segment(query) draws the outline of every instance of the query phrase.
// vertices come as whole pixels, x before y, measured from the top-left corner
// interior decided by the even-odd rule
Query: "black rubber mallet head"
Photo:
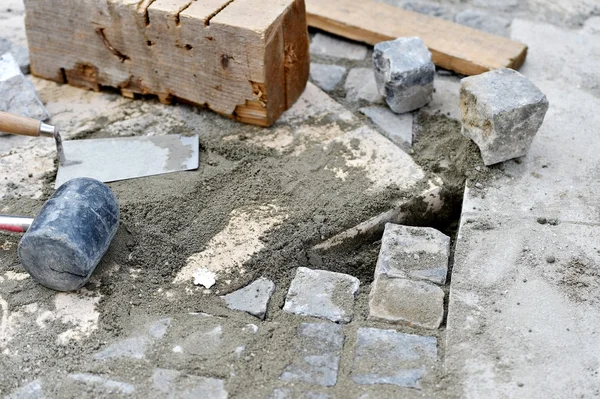
[[[64,183],[49,199],[34,219],[4,216],[0,216],[0,229],[25,233],[18,246],[18,256],[25,269],[39,283],[49,288],[60,291],[72,291],[80,288],[88,281],[96,267],[107,250],[119,226],[119,207],[116,197],[106,185],[94,179],[86,178],[77,178]]]

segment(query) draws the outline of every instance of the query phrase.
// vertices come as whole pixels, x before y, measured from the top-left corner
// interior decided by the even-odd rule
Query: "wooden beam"
[[[132,97],[136,94],[153,94],[166,103],[177,100],[202,106],[243,122],[266,126],[272,124],[301,94],[308,79],[309,69],[308,40],[304,0],[25,0],[27,29],[32,73],[41,77],[95,90],[108,86],[120,89],[123,95]]]
[[[373,45],[380,42],[408,36],[420,36],[432,53],[433,61],[437,66],[466,75],[473,75],[504,67],[518,69],[524,63],[527,52],[527,46],[521,43],[440,19],[413,12],[371,0],[306,0],[307,17],[308,25],[350,39]]]

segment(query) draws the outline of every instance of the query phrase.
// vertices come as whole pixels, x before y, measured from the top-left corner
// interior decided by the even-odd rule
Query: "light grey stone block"
[[[67,379],[93,387],[97,389],[99,388],[106,394],[131,395],[135,393],[135,387],[131,384],[115,380],[109,379],[93,374],[77,373],[79,374],[69,374]]]
[[[22,73],[13,56],[9,53],[0,56],[0,110],[17,114],[40,120],[47,120],[50,116],[48,112],[40,100],[33,86]]]
[[[392,330],[387,330],[372,328],[359,328],[357,332],[357,338],[355,354],[351,368],[351,379],[360,385],[389,384],[411,388],[420,388],[420,380],[426,375],[427,371],[437,360],[437,338],[402,333]]]
[[[354,68],[349,71],[344,87],[346,92],[346,100],[351,103],[356,103],[362,100],[368,103],[374,103],[383,104],[384,100],[378,89],[372,69],[368,68]]]
[[[434,88],[433,84],[435,72],[435,67],[431,58],[431,54],[421,39],[417,37],[405,37],[390,41],[382,42],[375,45],[373,56],[376,83],[380,94],[384,96],[388,105],[394,112],[399,113],[409,112],[422,107],[431,101]]]
[[[154,370],[152,378],[153,388],[158,392],[162,393],[165,397],[183,399],[207,398],[214,399],[226,399],[228,394],[224,386],[224,381],[220,379],[197,376],[184,374],[177,370],[163,369],[158,368]]]
[[[300,267],[297,270],[296,275],[291,284],[285,301],[284,310],[296,314],[322,318],[341,323],[349,323],[353,317],[353,308],[355,297],[360,283],[358,279],[352,276],[344,274]]]
[[[441,288],[433,284],[422,281],[415,281],[399,278],[389,278],[381,275],[373,282],[369,298],[369,319],[384,321],[391,323],[401,323],[431,329],[437,329],[443,320],[444,310],[443,304],[444,298],[444,293]]]
[[[95,355],[94,357],[99,360],[113,359],[122,358],[141,359],[145,358],[145,353],[150,342],[150,340],[146,337],[135,337],[114,343]]]
[[[364,60],[367,54],[367,47],[361,44],[355,43],[341,39],[322,33],[317,33],[313,38],[310,44],[310,53],[316,55],[327,56],[337,58],[341,58],[353,60]]]
[[[149,332],[150,336],[156,339],[162,339],[166,334],[171,324],[172,320],[172,318],[165,318],[160,320],[159,320],[150,327]]]
[[[385,136],[397,145],[412,145],[413,114],[405,114],[399,115],[392,112],[387,108],[379,106],[373,106],[371,107],[361,108],[359,111],[370,118],[382,131]]]
[[[29,53],[27,48],[16,44],[9,40],[5,38],[0,38],[0,54],[11,53],[15,60],[19,66],[22,73],[27,75],[30,71],[30,66]]]
[[[479,10],[467,9],[456,14],[455,21],[457,23],[490,33],[502,36],[508,36],[508,29],[510,25],[510,20],[487,13]]]
[[[450,238],[442,233],[432,228],[404,226],[387,222],[381,243],[381,247],[375,270],[375,280],[381,276],[403,278],[417,280],[426,280],[438,284],[444,284],[447,276],[450,247]]]
[[[465,78],[461,80],[460,100],[461,116],[463,125],[462,134],[474,141],[480,149],[482,158],[486,165],[490,165],[526,155],[536,134],[542,123],[549,105],[546,96],[528,79],[517,71],[505,68],[492,71],[479,75]]]
[[[47,397],[44,392],[40,380],[35,380],[19,388],[15,391],[8,395],[3,398],[5,399],[43,399]]]
[[[346,72],[346,68],[340,66],[314,63],[310,63],[310,78],[317,86],[326,91],[332,91],[339,84]]]
[[[270,299],[275,290],[275,286],[273,282],[265,278],[260,278],[249,285],[230,294],[223,296],[229,309],[243,311],[251,314],[261,319],[265,318],[268,305]]]
[[[298,333],[299,339],[296,345],[296,349],[299,356],[290,364],[286,367],[280,377],[281,380],[288,381],[302,381],[323,386],[331,386],[336,385],[341,351],[344,343],[344,337],[341,326],[336,324],[314,323],[304,323],[299,326]]]

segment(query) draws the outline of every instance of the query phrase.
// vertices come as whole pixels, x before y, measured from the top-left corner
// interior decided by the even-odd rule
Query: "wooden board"
[[[307,20],[310,26],[341,36],[373,45],[382,41],[392,40],[399,37],[416,36],[421,37],[432,53],[433,61],[437,66],[466,75],[475,75],[494,69],[506,67],[517,69],[524,63],[527,52],[527,46],[521,43],[440,19],[413,12],[371,0],[306,0]]]
[[[96,90],[108,86],[120,89],[123,95],[133,97],[137,94],[153,94],[166,103],[177,100],[199,105],[244,122],[265,126],[272,124],[301,94],[308,79],[309,67],[308,40],[304,0],[25,0],[27,29],[32,73],[40,77]]]

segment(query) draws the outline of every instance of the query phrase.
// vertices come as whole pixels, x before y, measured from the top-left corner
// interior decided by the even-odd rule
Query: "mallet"
[[[69,291],[81,288],[88,280],[108,248],[119,226],[119,207],[116,197],[106,185],[99,181],[88,178],[77,178],[64,183],[49,199],[35,219],[0,215],[0,230],[25,233],[18,246],[18,256],[26,271],[39,283],[49,288],[60,291]]]

